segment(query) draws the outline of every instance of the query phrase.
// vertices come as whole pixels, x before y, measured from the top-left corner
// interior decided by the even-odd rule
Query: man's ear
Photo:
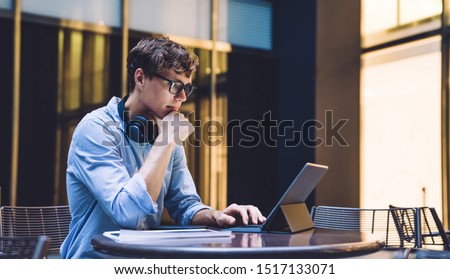
[[[134,76],[135,80],[135,83],[138,84],[142,84],[143,82],[144,77],[144,73],[142,69],[141,68],[137,68],[139,69],[136,69]]]

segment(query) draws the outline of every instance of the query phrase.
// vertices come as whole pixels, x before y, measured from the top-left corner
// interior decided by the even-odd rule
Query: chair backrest
[[[434,208],[430,207],[421,207],[413,208],[413,210],[403,211],[405,208],[398,207],[390,205],[390,209],[398,209],[393,211],[394,219],[398,227],[399,233],[403,233],[407,237],[414,238],[416,244],[415,248],[422,248],[423,246],[434,245],[442,245],[446,249],[450,249],[449,239],[441,221]],[[413,222],[403,222],[404,219],[413,220]],[[405,217],[399,216],[400,212],[404,213]]]
[[[13,206],[4,206],[0,208],[0,216],[1,220],[0,233],[1,236],[19,237],[20,236],[47,236],[51,241],[48,248],[48,252],[51,254],[58,254],[60,246],[68,234],[71,218],[70,212],[68,206],[35,206],[31,207]]]
[[[413,208],[402,208],[394,207],[390,205],[390,213],[394,222],[397,231],[401,240],[406,241],[412,243],[416,246],[417,240],[417,236],[415,228],[416,225],[414,216],[415,212]]]
[[[450,245],[447,233],[444,229],[443,225],[436,212],[435,208],[429,207],[421,207],[417,209],[416,218],[418,218],[418,224],[421,224],[418,227],[422,241],[422,245],[443,245],[445,249],[450,249]]]
[[[321,228],[347,230],[365,232],[378,236],[385,239],[385,248],[409,248],[414,247],[414,237],[413,240],[398,233],[397,223],[392,219],[392,212],[398,209],[368,209],[341,207],[325,206],[317,206],[311,211],[311,215],[315,228]]]
[[[47,254],[49,244],[51,240],[46,236],[26,236],[22,237],[0,237],[0,242],[2,249],[0,252],[0,259],[40,259],[44,258]]]

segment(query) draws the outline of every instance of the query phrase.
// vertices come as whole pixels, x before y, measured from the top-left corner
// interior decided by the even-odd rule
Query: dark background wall
[[[292,121],[294,127],[286,130],[286,135],[280,138],[280,145],[277,150],[277,161],[275,167],[277,171],[277,178],[278,196],[280,196],[289,185],[306,162],[315,162],[315,147],[304,145],[305,134],[300,134],[303,124],[310,120],[315,119],[315,89],[316,79],[315,74],[316,66],[316,30],[317,12],[316,1],[275,1],[274,28],[274,46],[279,62],[277,73],[279,81],[277,87],[279,120]],[[311,205],[314,201],[314,194],[308,200]]]
[[[122,62],[120,58],[122,55],[122,35],[112,34],[109,36],[110,42],[109,47],[110,45],[109,58],[109,97],[107,98],[108,102],[111,97],[116,96],[121,97],[128,92],[122,92],[121,89],[122,76],[121,73],[122,66]]]
[[[229,68],[228,77],[228,121],[241,121],[241,129],[238,127],[228,130],[228,144],[233,146],[228,147],[228,203],[251,204],[258,206],[262,212],[267,214],[276,202],[273,198],[277,196],[276,180],[276,148],[265,145],[262,136],[262,128],[257,125],[262,120],[265,113],[269,112],[273,115],[277,114],[277,90],[276,86],[277,80],[275,58],[271,55],[262,56],[250,53],[237,51],[229,54],[228,63]]]
[[[18,186],[17,205],[44,205],[53,204],[55,152],[55,138],[57,118],[56,111],[57,89],[58,27],[22,22],[22,43],[20,84],[21,88],[20,113],[20,132],[18,178]]]
[[[12,122],[12,83],[13,79],[12,75],[13,63],[13,21],[8,18],[0,18],[0,45],[0,92],[1,96],[0,109],[0,177],[1,197],[0,204],[5,204],[10,194],[10,186],[9,188],[11,169],[11,144]]]

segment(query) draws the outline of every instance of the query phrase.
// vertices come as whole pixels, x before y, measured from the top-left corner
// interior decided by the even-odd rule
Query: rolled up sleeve
[[[180,225],[186,225],[190,224],[195,214],[200,210],[207,209],[211,209],[211,208],[203,204],[196,190],[192,175],[187,167],[185,154],[182,146],[178,146],[175,151],[173,161],[174,159],[170,186],[166,198],[166,207],[171,217]]]

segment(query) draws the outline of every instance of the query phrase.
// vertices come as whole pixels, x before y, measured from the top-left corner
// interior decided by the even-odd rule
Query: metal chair
[[[389,207],[396,210],[392,212],[394,220],[398,228],[399,232],[405,235],[405,238],[414,239],[416,248],[421,248],[424,246],[436,245],[443,246],[444,249],[450,249],[449,239],[450,231],[445,231],[443,225],[438,216],[435,209],[431,207],[417,207],[407,211],[403,208],[390,205]],[[406,218],[409,222],[403,222]],[[402,213],[401,217],[398,213]]]
[[[50,241],[47,236],[33,236],[27,237],[0,237],[0,259],[40,259],[44,258],[47,254],[48,248]]]
[[[313,207],[311,214],[315,227],[320,228],[347,230],[366,232],[385,238],[385,249],[394,249],[396,251],[396,257],[415,258],[450,258],[449,236],[450,232],[446,232],[434,208],[426,207],[408,208],[391,206],[386,209],[369,209],[323,206]]]
[[[392,211],[396,211],[397,209],[369,209],[327,206],[317,206],[312,209],[311,215],[316,228],[323,228],[366,232],[378,236],[385,239],[385,247],[390,248],[403,248],[414,247],[414,242],[411,242],[409,238],[399,234],[396,224],[392,216]],[[398,209],[400,212],[407,209]]]
[[[31,207],[13,206],[4,206],[0,208],[0,216],[1,220],[0,233],[1,236],[17,237],[44,236],[48,237],[51,241],[48,248],[48,253],[51,255],[59,255],[59,248],[69,232],[69,227],[71,219],[70,211],[68,206],[35,206]]]
[[[393,212],[393,216],[398,228],[399,232],[405,235],[406,238],[414,240],[415,245],[411,251],[411,255],[416,258],[445,258],[450,259],[450,231],[445,231],[442,223],[437,214],[435,209],[431,207],[418,207],[413,209],[413,211],[404,211],[404,216],[397,215],[399,214],[403,208],[390,205],[390,209],[397,209]],[[405,219],[414,221],[412,222],[403,222]]]
[[[325,206],[317,206],[312,208],[311,215],[315,228],[321,228],[343,230],[348,230],[368,233],[385,240],[385,248],[377,253],[376,257],[385,258],[408,258],[410,250],[415,244],[408,241],[398,233],[396,226],[391,213],[394,209],[367,209],[343,207]]]

